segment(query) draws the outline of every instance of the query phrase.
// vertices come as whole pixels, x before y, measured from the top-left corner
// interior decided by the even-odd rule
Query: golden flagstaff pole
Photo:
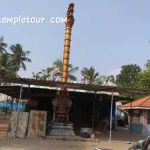
[[[63,60],[63,66],[62,71],[61,82],[67,82],[68,80],[68,74],[69,58],[70,51],[71,35],[72,27],[74,23],[74,18],[73,14],[74,10],[74,4],[72,3],[70,3],[67,12],[67,17],[65,33],[64,47]],[[66,87],[62,87],[60,91],[57,94],[57,99],[58,103],[56,109],[56,121],[60,122],[64,122],[68,121],[69,109],[71,102],[69,100],[68,92]]]
[[[49,135],[56,135],[60,136],[69,135],[75,135],[73,129],[73,124],[69,122],[69,110],[72,103],[69,98],[67,87],[61,87],[61,88],[57,93],[56,98],[52,101],[53,109],[53,121],[51,125],[51,129]],[[72,27],[74,23],[74,19],[73,15],[74,9],[74,5],[75,4],[71,3],[68,8],[67,15],[66,27],[65,34],[64,48],[63,61],[63,66],[62,71],[61,82],[67,82],[68,80],[68,73],[69,59],[70,49],[71,35]]]
[[[70,51],[71,35],[72,27],[74,23],[74,18],[73,14],[74,10],[74,5],[75,4],[71,3],[68,8],[67,15],[67,20],[66,24],[65,37],[64,48],[63,61],[63,65],[62,74],[61,81],[63,82],[67,82],[68,78],[68,74],[69,58]]]

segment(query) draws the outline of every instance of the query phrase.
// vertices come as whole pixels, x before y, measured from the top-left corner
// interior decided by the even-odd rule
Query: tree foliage
[[[61,80],[62,70],[63,64],[61,60],[59,59],[57,59],[57,60],[53,62],[52,67],[49,67],[45,69],[41,69],[43,70],[37,73],[33,73],[33,76],[31,77],[38,79],[48,80],[59,81]],[[69,71],[68,78],[71,81],[76,81],[77,79],[75,75],[74,74],[77,70],[78,72],[79,67],[73,67],[72,64],[69,64],[69,68],[68,73]]]
[[[149,89],[150,87],[150,60],[148,60],[145,66],[146,66],[145,70],[141,71],[140,75],[139,73],[139,78],[138,87],[140,88]]]
[[[3,53],[5,54],[1,54],[0,57],[0,77],[16,77],[16,75],[14,71],[13,72],[13,68],[10,57],[8,56],[11,56],[7,53]]]
[[[53,64],[53,80],[59,80],[60,81],[62,71],[63,67],[63,62],[59,59],[57,59]],[[75,75],[73,74],[78,71],[79,67],[73,67],[73,65],[71,64],[69,64],[68,69],[68,79],[71,81],[76,81],[77,79]]]
[[[132,87],[132,88],[137,86],[139,78],[139,74],[141,71],[141,69],[138,65],[134,64],[130,64],[128,65],[124,65],[121,67],[122,69],[120,73],[120,75],[119,73],[116,77],[116,82],[118,86],[125,87]]]
[[[19,44],[11,45],[10,48],[11,52],[9,53],[6,49],[7,45],[4,41],[3,37],[1,37],[0,40],[0,76],[3,77],[15,77],[19,76],[17,74],[21,67],[22,68],[25,70],[26,70],[26,66],[25,63],[27,62],[31,62],[31,59],[29,58],[28,57],[30,53],[30,51],[27,51],[23,50],[22,46]]]
[[[22,46],[21,45],[17,43],[18,44],[12,45],[10,47],[11,53],[11,57],[12,65],[15,66],[15,70],[14,71],[18,72],[21,67],[23,70],[26,70],[26,66],[25,63],[27,62],[31,62],[31,60],[28,56],[30,55],[30,51],[27,51],[23,50]]]
[[[6,49],[7,45],[4,41],[4,38],[2,37],[0,37],[0,53],[6,53],[7,52]]]
[[[90,68],[85,67],[81,70],[81,74],[83,78],[81,79],[83,83],[90,84],[97,84],[101,85],[102,83],[102,81],[103,77],[98,75],[100,74],[97,72],[96,71],[94,67],[90,67]]]

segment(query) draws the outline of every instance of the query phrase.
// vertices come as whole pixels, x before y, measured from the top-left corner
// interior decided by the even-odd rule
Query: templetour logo
[[[4,16],[0,17],[0,24],[10,24],[16,26],[14,25],[21,24],[42,24],[46,23],[55,24],[60,24],[65,23],[67,22],[67,18],[65,17],[52,17],[48,18],[41,16],[23,16],[19,15],[19,16],[10,17]]]

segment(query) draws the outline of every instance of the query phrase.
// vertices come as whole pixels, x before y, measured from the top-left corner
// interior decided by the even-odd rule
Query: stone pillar
[[[55,97],[52,102],[53,108],[53,121],[55,121],[56,112],[56,108],[58,103],[58,101]]]

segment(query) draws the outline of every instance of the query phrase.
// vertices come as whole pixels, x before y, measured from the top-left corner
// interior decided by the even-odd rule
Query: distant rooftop
[[[123,109],[150,109],[150,95],[148,96],[147,96],[143,98],[141,98],[132,102],[130,102],[122,106]]]

